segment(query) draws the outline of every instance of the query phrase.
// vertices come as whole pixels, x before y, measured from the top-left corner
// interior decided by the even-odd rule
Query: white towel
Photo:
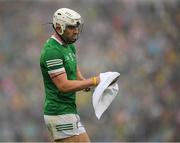
[[[93,99],[93,105],[97,119],[98,118],[99,120],[101,116],[104,112],[109,106],[116,96],[119,90],[117,82],[110,84],[115,81],[113,80],[117,80],[117,79],[120,75],[120,73],[116,72],[106,72],[104,73],[100,73],[100,82],[96,88],[93,94],[92,101]]]

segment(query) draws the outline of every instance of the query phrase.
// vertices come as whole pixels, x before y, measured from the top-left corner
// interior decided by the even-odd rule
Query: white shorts
[[[49,115],[44,115],[44,119],[47,127],[51,134],[54,140],[58,139],[62,139],[66,138],[86,132],[86,131],[83,125],[81,124],[79,115],[77,114],[67,114],[63,115],[53,115],[55,116]]]

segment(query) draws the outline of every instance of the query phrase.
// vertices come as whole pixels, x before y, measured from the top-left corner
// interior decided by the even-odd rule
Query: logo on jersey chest
[[[65,61],[69,61],[74,62],[75,61],[75,57],[74,53],[68,53],[65,57]]]

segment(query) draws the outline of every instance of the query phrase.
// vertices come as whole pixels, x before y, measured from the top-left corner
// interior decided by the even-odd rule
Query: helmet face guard
[[[56,32],[61,38],[65,44],[71,44],[77,41],[80,36],[81,33],[83,28],[83,21],[80,15],[76,12],[70,9],[64,8],[60,8],[62,9],[58,9],[54,14],[53,19],[53,27]],[[73,40],[68,39],[64,33],[64,31],[68,28],[78,28],[79,33],[78,33],[77,37]],[[59,32],[56,30],[57,24],[60,25],[61,31]]]
[[[67,44],[71,44],[77,41],[79,38],[83,28],[83,22],[81,25],[78,21],[76,25],[67,25],[65,29],[65,30],[68,29],[72,29],[77,28],[78,29],[78,33],[75,39],[74,40],[70,39],[72,40],[68,39],[68,37],[65,37],[67,36],[63,33],[61,36],[63,37]]]

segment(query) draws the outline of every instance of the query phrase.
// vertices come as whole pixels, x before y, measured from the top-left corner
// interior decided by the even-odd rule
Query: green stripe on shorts
[[[56,125],[56,127],[60,127],[71,126],[74,124],[70,123],[68,124],[64,124]]]
[[[73,128],[73,124],[63,124],[59,125],[56,125],[56,127],[57,131],[70,130],[74,129]]]
[[[73,130],[73,128],[65,128],[63,129],[57,129],[57,131],[61,131],[68,130]]]

